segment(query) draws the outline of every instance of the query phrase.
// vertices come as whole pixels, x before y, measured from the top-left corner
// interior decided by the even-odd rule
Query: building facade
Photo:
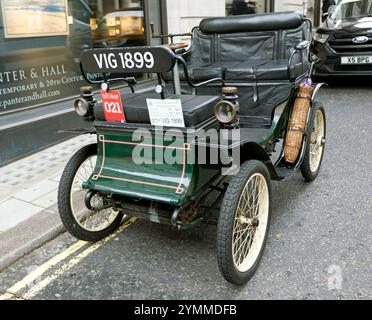
[[[188,32],[204,18],[227,15],[231,13],[232,0],[67,0],[0,0],[0,165],[66,138],[67,134],[57,134],[61,130],[81,126],[80,119],[74,116],[72,109],[72,101],[79,93],[79,87],[87,84],[81,74],[79,62],[81,52],[88,48],[116,47],[154,45],[165,43],[166,39],[156,37],[162,34]],[[307,11],[314,18],[316,14],[316,3],[320,4],[320,0],[303,1],[299,0],[256,0],[256,11],[259,13],[290,10]],[[146,83],[149,79],[147,75],[135,75],[140,81]],[[101,75],[87,74],[88,78],[95,79]]]
[[[200,20],[206,17],[222,16],[231,14],[231,9],[233,0],[186,0],[167,0],[167,18],[169,30],[173,33],[183,33],[188,32],[195,26],[199,24]],[[315,26],[318,26],[321,20],[321,4],[322,0],[255,0],[256,13],[260,13],[286,11],[297,11],[305,13],[311,18]]]
[[[157,0],[19,0],[1,0],[0,21],[0,115],[6,114],[65,99],[77,94],[79,86],[85,83],[81,75],[79,66],[80,52],[85,49],[95,47],[148,45],[159,41],[151,38],[152,33],[163,33],[164,25],[162,18],[162,5],[165,1]]]
[[[0,0],[0,166],[8,162],[70,137],[71,133],[63,133],[59,131],[88,126],[73,113],[73,100],[79,93],[79,88],[87,83],[82,77],[80,69],[80,55],[83,50],[90,48],[137,46],[160,44],[161,40],[151,36],[165,33],[167,29],[166,12],[166,0]],[[146,80],[146,75],[136,75],[141,82]],[[87,74],[88,78],[95,79],[101,75]]]
[[[228,15],[233,0],[213,0],[213,6],[210,0],[68,0],[2,0],[0,14],[0,115],[65,99],[76,95],[76,87],[84,83],[80,74],[79,59],[82,50],[93,47],[159,44],[162,42],[153,36],[168,32],[175,33],[189,32],[202,18]],[[306,11],[314,19],[314,1],[292,0],[278,1],[256,0],[256,9],[258,13],[289,10]]]

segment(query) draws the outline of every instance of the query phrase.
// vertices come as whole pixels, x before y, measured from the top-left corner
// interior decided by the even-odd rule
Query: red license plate
[[[110,90],[111,91],[106,91],[102,90],[101,93],[102,103],[106,121],[112,121],[125,123],[126,121],[121,98],[121,94],[120,91]]]

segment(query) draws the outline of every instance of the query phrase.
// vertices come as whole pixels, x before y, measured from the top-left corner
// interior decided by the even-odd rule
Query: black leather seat
[[[288,69],[288,59],[278,59],[274,60],[269,61],[265,60],[250,61],[237,63],[227,67],[225,73],[225,80],[236,81],[269,80],[283,80],[294,79],[299,76],[302,75],[307,68],[302,62],[293,64]]]
[[[220,64],[214,63],[216,64],[208,64],[200,66],[193,66],[192,68],[188,67],[188,72],[190,80],[196,82],[200,82],[208,80],[214,78],[222,78],[223,76],[224,69],[222,68]],[[186,79],[184,71],[182,67],[180,66],[179,74],[180,76],[180,80],[182,81],[186,81]],[[164,75],[164,76],[167,81],[171,81],[173,80],[173,76],[171,72],[168,73]]]
[[[202,20],[198,28],[194,28],[191,49],[183,55],[186,62],[191,80],[199,82],[215,78],[221,78],[227,81],[241,82],[249,82],[263,80],[288,80],[292,81],[304,74],[309,67],[308,59],[298,51],[290,62],[291,55],[296,45],[307,38],[308,25],[304,16],[298,12],[281,12],[277,13],[210,18]],[[181,70],[181,80],[186,80],[183,72]],[[172,79],[171,74],[167,80]],[[292,64],[288,69],[288,63]]]
[[[204,19],[197,28],[194,28],[191,47],[183,56],[192,80],[199,82],[213,78],[222,78],[229,85],[238,87],[238,91],[240,106],[240,116],[243,122],[258,126],[271,126],[273,111],[277,105],[289,99],[293,88],[293,82],[302,80],[309,69],[309,64],[307,54],[296,49],[297,45],[309,37],[310,25],[307,18],[297,12],[280,12],[278,13],[224,17]],[[201,86],[197,88],[197,95],[221,95],[221,86],[220,82]],[[185,79],[181,70],[181,80]]]
[[[194,81],[205,81],[214,78],[223,78],[224,68],[218,63],[213,63],[215,64],[206,65],[198,67],[194,67],[191,73],[193,82]]]
[[[251,81],[255,79],[257,69],[262,65],[266,64],[268,61],[262,60],[247,60],[249,61],[230,63],[225,63],[225,67],[226,67],[224,76],[225,80],[234,81]]]
[[[306,61],[302,62],[292,63],[288,69],[288,59],[280,59],[278,60],[273,60],[257,68],[256,75],[258,80],[284,80],[288,79],[292,80],[300,76],[309,69],[309,63]]]
[[[167,99],[180,99],[182,103],[183,112],[185,124],[186,127],[194,127],[210,118],[214,116],[214,105],[220,100],[218,96],[206,96],[184,95],[179,96],[173,95]],[[123,106],[126,119],[128,123],[150,124],[150,119],[146,99],[160,99],[160,96],[156,94],[140,93],[142,94],[126,94],[123,98]],[[96,106],[94,112],[97,121],[106,121],[101,103]]]
[[[242,82],[256,80],[283,80],[294,79],[304,73],[304,72],[309,66],[305,64],[301,63],[292,64],[288,70],[288,59],[277,59],[275,60],[253,60],[242,62],[227,62],[219,64],[214,64],[198,67],[188,70],[189,74],[190,80],[197,82],[205,81],[214,78],[220,78],[224,80]],[[181,82],[186,80],[184,72],[181,68],[180,73]],[[168,81],[172,80],[172,75],[167,73],[166,78]]]

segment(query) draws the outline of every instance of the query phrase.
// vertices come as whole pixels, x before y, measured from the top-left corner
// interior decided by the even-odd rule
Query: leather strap
[[[253,101],[256,102],[258,101],[258,86],[256,74],[256,71],[254,67],[251,68],[252,76],[252,80],[254,81],[253,90]]]
[[[302,95],[299,93],[297,94],[297,98],[304,99],[311,101],[312,99],[312,98],[308,96]]]
[[[305,129],[304,129],[297,127],[289,127],[289,131],[296,131],[300,132],[304,134],[305,133]]]

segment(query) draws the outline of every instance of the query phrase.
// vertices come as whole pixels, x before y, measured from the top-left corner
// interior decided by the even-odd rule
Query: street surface
[[[220,275],[215,255],[216,226],[202,225],[193,230],[178,232],[168,227],[138,220],[125,223],[116,235],[94,245],[78,241],[65,233],[17,262],[0,274],[0,292],[7,293],[3,298],[44,299],[372,299],[372,155],[371,148],[372,124],[372,89],[371,78],[356,84],[351,80],[346,83],[336,83],[321,91],[321,99],[326,107],[328,130],[325,157],[319,178],[313,184],[305,183],[299,172],[285,183],[273,182],[273,208],[270,235],[260,266],[251,281],[243,287],[236,287],[227,283]]]

